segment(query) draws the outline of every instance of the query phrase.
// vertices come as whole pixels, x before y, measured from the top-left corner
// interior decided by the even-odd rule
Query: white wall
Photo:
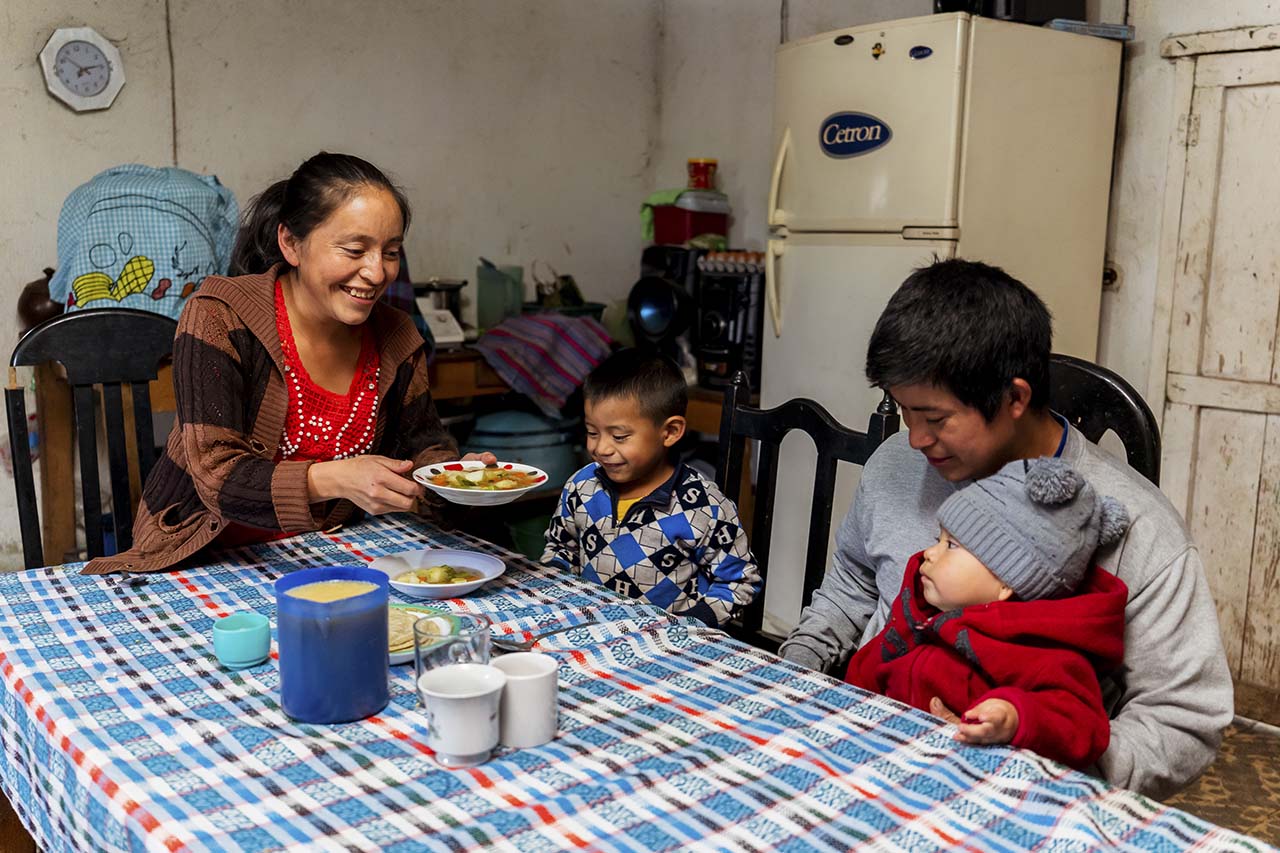
[[[571,274],[590,297],[603,301],[625,296],[636,277],[641,245],[637,208],[649,189],[650,137],[659,110],[653,75],[659,35],[658,2],[551,0],[383,0],[354,4],[341,0],[314,0],[305,4],[256,0],[172,0],[180,166],[216,172],[243,201],[319,149],[357,152],[392,173],[407,190],[415,213],[406,248],[414,278],[435,274],[473,279],[478,255],[525,266],[527,281],[535,257]]]
[[[357,152],[391,172],[405,187],[416,214],[406,249],[415,279],[434,274],[473,278],[477,254],[526,267],[537,257],[574,276],[588,297],[604,301],[625,296],[637,276],[641,241],[637,207],[651,188],[651,157],[658,110],[656,67],[661,29],[659,0],[369,0],[356,4],[334,0],[171,0],[167,38],[164,0],[69,0],[61,4],[8,2],[0,19],[1,162],[5,165],[5,191],[0,196],[0,249],[8,274],[0,283],[0,305],[14,306],[21,286],[56,261],[56,220],[66,194],[98,171],[123,161],[172,166],[217,174],[242,202],[319,149]],[[128,81],[111,110],[77,115],[46,94],[37,55],[56,26],[92,25],[120,48]],[[19,565],[19,538],[11,479],[0,474],[0,567]],[[12,307],[0,310],[0,352],[10,352],[18,334]]]
[[[773,59],[781,39],[780,0],[665,0],[660,85],[661,120],[658,129],[654,179],[656,188],[684,186],[688,157],[714,157],[718,159],[718,188],[729,196],[734,213],[730,229],[730,244],[736,248],[763,249],[767,234],[767,195],[772,156]],[[931,0],[790,0],[786,26],[789,41],[842,27],[931,13]]]

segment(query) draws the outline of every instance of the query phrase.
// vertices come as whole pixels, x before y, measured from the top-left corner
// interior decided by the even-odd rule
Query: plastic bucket
[[[298,570],[276,581],[277,629],[282,710],[292,719],[307,723],[328,724],[364,719],[382,710],[389,701],[389,665],[387,612],[389,583],[387,574],[364,567],[330,566]],[[290,590],[309,583],[339,580],[363,581],[375,585],[369,592],[330,602],[311,601],[288,594]]]

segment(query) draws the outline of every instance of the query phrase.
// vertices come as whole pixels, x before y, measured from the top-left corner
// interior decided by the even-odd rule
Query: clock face
[[[67,43],[57,50],[55,62],[56,77],[73,93],[85,97],[92,97],[104,91],[110,80],[112,68],[109,60],[97,46],[85,41],[75,40]]]
[[[106,109],[112,105],[126,82],[122,57],[117,47],[90,27],[63,27],[54,31],[39,54],[39,62],[49,94],[77,112]]]

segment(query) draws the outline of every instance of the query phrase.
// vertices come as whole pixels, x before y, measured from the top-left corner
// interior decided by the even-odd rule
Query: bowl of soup
[[[458,549],[419,549],[376,558],[367,567],[387,574],[391,588],[410,597],[424,599],[439,599],[456,598],[469,594],[505,572],[505,564],[499,558],[481,552]]]
[[[420,467],[413,472],[414,480],[453,503],[475,506],[494,506],[508,503],[537,488],[546,485],[548,475],[539,468],[518,463],[502,462],[487,466],[481,461],[453,461]]]

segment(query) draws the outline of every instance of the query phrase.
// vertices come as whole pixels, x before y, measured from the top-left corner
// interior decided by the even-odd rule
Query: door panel
[[[1197,89],[1193,95],[1192,114],[1184,132],[1187,138],[1187,162],[1182,211],[1182,228],[1179,235],[1178,260],[1174,280],[1174,307],[1171,325],[1168,364],[1169,372],[1195,374],[1200,360],[1200,346],[1209,258],[1211,251],[1214,204],[1218,181],[1219,126],[1223,93],[1221,89]]]
[[[1161,442],[1162,458],[1160,478],[1160,486],[1176,510],[1186,519],[1190,516],[1188,501],[1191,488],[1192,461],[1195,457],[1196,429],[1199,411],[1197,406],[1171,401],[1165,407],[1161,429]]]
[[[1163,488],[1185,517],[1204,560],[1232,673],[1239,682],[1280,690],[1280,453],[1280,367],[1276,359],[1280,296],[1280,169],[1276,169],[1275,140],[1280,137],[1280,57],[1268,52],[1242,52],[1198,58],[1187,120],[1180,124],[1173,151],[1185,151],[1181,209],[1177,227],[1177,252],[1172,260],[1172,290],[1165,383]]]
[[[1244,630],[1244,649],[1241,663],[1240,680],[1251,684],[1266,684],[1275,673],[1280,672],[1280,619],[1274,618],[1274,614],[1280,614],[1280,512],[1275,511],[1280,505],[1280,417],[1268,415],[1258,498],[1257,528],[1248,587],[1246,619]]]
[[[1243,648],[1243,632],[1248,601],[1248,576],[1252,555],[1265,422],[1265,415],[1218,410],[1202,410],[1196,452],[1197,464],[1194,478],[1189,526],[1205,563],[1207,579],[1215,597],[1228,660],[1233,672],[1238,672]]]
[[[1273,192],[1280,188],[1280,182],[1265,176],[1277,166],[1276,140],[1280,139],[1280,85],[1225,89],[1222,101],[1221,139],[1210,269],[1207,285],[1201,375],[1255,381],[1276,381],[1273,367],[1280,288],[1280,210]]]

